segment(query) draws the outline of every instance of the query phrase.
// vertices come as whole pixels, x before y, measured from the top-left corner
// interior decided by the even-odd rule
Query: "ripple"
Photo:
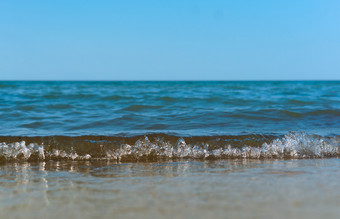
[[[124,110],[128,111],[139,112],[144,110],[153,109],[159,109],[163,107],[164,106],[150,105],[133,105],[129,106],[123,109]]]

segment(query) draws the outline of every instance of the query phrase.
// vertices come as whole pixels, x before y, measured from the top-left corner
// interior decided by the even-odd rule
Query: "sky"
[[[340,80],[340,1],[336,0],[220,0],[142,0],[60,0],[56,1],[36,0],[0,0],[0,80]]]

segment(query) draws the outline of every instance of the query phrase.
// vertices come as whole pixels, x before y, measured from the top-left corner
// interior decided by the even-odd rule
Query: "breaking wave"
[[[16,139],[20,139],[21,141],[9,143],[6,142],[0,143],[0,161],[13,161],[24,160],[28,161],[51,160],[98,160],[107,159],[125,162],[148,161],[183,159],[236,159],[240,158],[259,159],[288,159],[321,158],[338,157],[340,154],[340,135],[329,137],[325,137],[317,135],[310,135],[306,133],[295,133],[291,132],[283,136],[261,135],[221,136],[203,136],[181,137],[162,134],[153,134],[146,136],[125,137],[95,136],[84,136],[74,137],[58,136],[36,137],[16,137],[4,136],[0,137],[1,141],[5,140],[10,141]]]

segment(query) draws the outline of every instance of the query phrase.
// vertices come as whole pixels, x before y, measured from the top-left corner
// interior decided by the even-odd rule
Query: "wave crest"
[[[223,145],[206,142],[195,143],[195,144],[186,143],[185,139],[178,137],[177,143],[171,143],[165,140],[161,137],[157,137],[152,141],[146,136],[137,140],[134,144],[123,143],[111,148],[105,146],[101,144],[88,153],[82,152],[87,150],[88,144],[84,144],[83,148],[78,146],[75,150],[73,147],[61,149],[56,146],[32,143],[26,145],[25,141],[10,143],[0,143],[0,154],[1,160],[29,160],[59,160],[63,159],[70,160],[86,160],[111,159],[119,161],[145,161],[173,159],[235,159],[239,158],[262,159],[288,159],[317,158],[338,157],[340,154],[340,141],[339,136],[331,137],[325,137],[314,135],[309,135],[306,133],[289,133],[284,136],[267,142],[264,141],[261,146],[248,145],[249,141],[243,137],[238,140],[244,143],[243,146],[233,146],[227,143]]]

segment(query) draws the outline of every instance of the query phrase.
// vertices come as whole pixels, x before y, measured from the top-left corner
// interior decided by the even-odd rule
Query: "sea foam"
[[[138,140],[133,144],[121,144],[115,147],[110,148],[106,148],[101,145],[96,149],[92,149],[94,153],[82,153],[84,148],[77,147],[78,151],[72,147],[64,150],[58,148],[51,145],[45,148],[44,144],[39,145],[32,143],[26,145],[25,141],[10,143],[0,143],[0,157],[4,160],[87,160],[110,159],[120,161],[160,160],[173,159],[235,159],[239,158],[262,159],[290,159],[313,158],[321,158],[336,157],[340,155],[340,140],[339,136],[331,137],[325,137],[303,133],[292,133],[287,134],[280,138],[275,139],[270,142],[265,142],[259,147],[245,144],[239,148],[228,144],[216,146],[210,143],[202,142],[199,144],[189,144],[185,142],[184,138],[179,137],[177,143],[173,144],[161,138],[152,141],[146,136]],[[83,147],[87,147],[89,145],[84,143]],[[249,144],[249,141],[244,142]],[[103,152],[98,153],[99,150]]]

